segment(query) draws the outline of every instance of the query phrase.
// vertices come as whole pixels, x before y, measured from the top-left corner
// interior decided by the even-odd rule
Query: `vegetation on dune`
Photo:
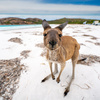
[[[13,18],[4,18],[0,19],[0,25],[16,25],[29,24],[41,24],[42,23],[42,19],[36,18],[26,18],[28,19],[15,18],[11,17]],[[48,21],[49,24],[60,24],[65,22],[68,21],[68,24],[83,24],[83,22],[87,21],[88,24],[92,24],[94,20],[95,21],[96,20],[86,19],[82,19],[68,18],[61,18],[63,19],[59,19]],[[99,21],[100,21],[100,20],[99,19]]]
[[[77,19],[67,18],[63,18],[61,19],[54,20],[50,21],[47,21],[51,24],[60,24],[65,22],[68,21],[68,24],[83,24],[83,22],[87,21],[88,24],[92,24],[94,20],[95,21],[96,20],[86,19]],[[99,21],[100,21],[100,20],[99,19]]]

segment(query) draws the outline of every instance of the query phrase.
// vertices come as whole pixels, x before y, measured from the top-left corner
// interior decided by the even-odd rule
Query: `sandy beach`
[[[71,87],[70,91],[66,97],[63,96],[63,93],[68,84],[71,77],[71,71],[72,67],[71,60],[70,60],[66,62],[66,66],[61,76],[61,80],[59,84],[54,80],[51,79],[51,78],[47,81],[43,83],[41,83],[41,81],[46,75],[50,74],[50,71],[48,63],[45,58],[45,54],[46,52],[43,43],[43,34],[42,36],[43,29],[41,26],[37,27],[32,27],[28,28],[8,30],[4,31],[5,30],[0,30],[0,100],[52,100],[100,100],[100,26],[90,25],[77,25],[79,24],[73,25],[75,24],[71,25],[68,24],[64,29],[63,31],[63,35],[66,35],[71,36],[76,39],[79,43],[81,47],[80,50],[80,54],[79,58],[84,58],[86,56],[87,60],[81,63],[76,65],[76,71],[75,78],[71,86]],[[58,25],[50,25],[54,27]],[[58,74],[54,77],[57,78]],[[60,65],[59,68],[60,70]]]

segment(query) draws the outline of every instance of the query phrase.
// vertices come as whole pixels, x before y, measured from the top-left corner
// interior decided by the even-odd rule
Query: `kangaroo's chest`
[[[49,51],[48,58],[49,61],[54,62],[59,62],[59,53],[58,55],[57,51]]]
[[[49,51],[48,49],[47,56],[48,57],[46,57],[48,61],[57,63],[61,63],[65,61],[65,55],[66,55],[64,50],[62,49],[64,48],[58,48],[60,49]]]

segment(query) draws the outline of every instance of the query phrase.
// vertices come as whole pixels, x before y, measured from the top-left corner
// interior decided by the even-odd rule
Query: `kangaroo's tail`
[[[81,58],[83,59],[79,59],[77,62],[77,64],[82,62],[83,61],[84,61],[88,58]]]

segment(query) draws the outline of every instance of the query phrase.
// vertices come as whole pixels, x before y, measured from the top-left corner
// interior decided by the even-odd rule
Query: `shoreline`
[[[23,28],[20,27],[20,25],[11,25],[11,26],[14,26],[14,28],[13,27],[10,27],[10,29],[6,29],[6,28],[8,28],[8,27],[1,27],[1,29],[0,32],[4,32],[4,31],[13,31],[14,30],[15,31],[15,30],[24,30],[24,29],[35,29],[35,28],[41,28],[42,26],[41,24],[33,24],[33,26],[29,25],[30,27],[23,27]],[[80,26],[95,26],[95,25],[92,25],[92,24],[86,24],[86,25],[83,24],[68,24],[67,27],[68,25],[75,25],[75,26],[80,25]],[[50,24],[51,26],[55,26],[56,25],[56,26],[60,24]],[[21,25],[21,26],[28,26],[28,25]],[[15,26],[19,26],[19,27],[15,28]],[[10,25],[6,25],[6,26],[10,26]],[[0,25],[0,26],[3,26],[3,25]],[[34,26],[34,25],[37,25],[37,26]],[[5,28],[5,29],[2,29],[2,28]],[[39,26],[38,26],[39,25]],[[97,27],[97,26],[96,26]]]

